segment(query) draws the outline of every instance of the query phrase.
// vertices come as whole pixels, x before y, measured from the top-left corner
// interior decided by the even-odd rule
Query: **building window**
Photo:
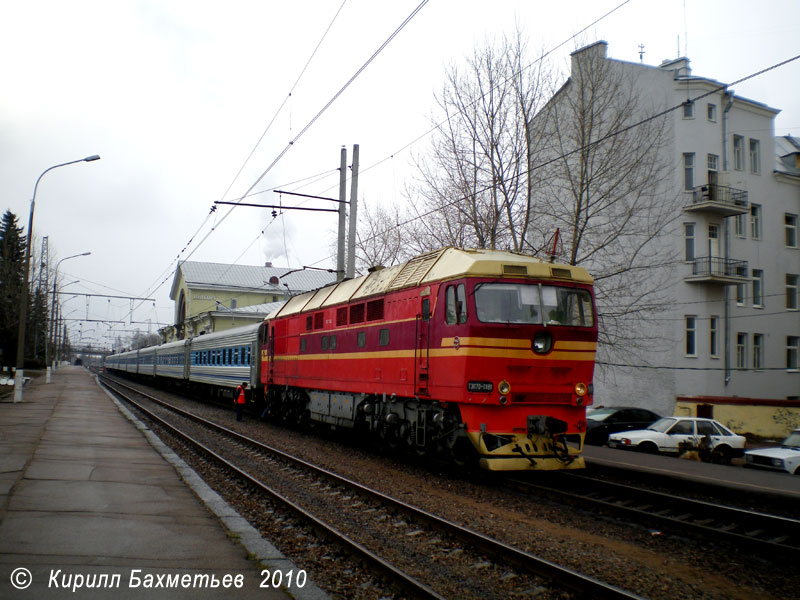
[[[752,138],[749,141],[749,147],[751,170],[752,174],[760,174],[760,141]]]
[[[746,302],[746,283],[741,283],[736,285],[736,303],[740,306],[744,306]],[[748,276],[748,271],[746,267],[736,267],[736,275],[745,278]]]
[[[694,163],[695,153],[683,153],[684,167],[684,188],[687,192],[693,190],[694,186]]]
[[[764,286],[763,275],[763,271],[758,269],[752,269],[752,306],[763,308],[763,292]]]
[[[709,121],[716,122],[716,108],[717,110],[716,104],[710,103],[708,104],[707,105],[707,118]]]
[[[800,303],[798,293],[800,276],[796,274],[785,274],[785,281],[786,309],[791,310],[796,310],[800,309]]]
[[[736,340],[736,367],[739,369],[745,369],[747,364],[747,333],[737,333]]]
[[[719,354],[718,349],[718,328],[719,318],[716,316],[711,316],[709,322],[709,350],[711,358],[718,358]]]
[[[752,204],[751,203],[750,212],[751,238],[758,241],[761,237],[760,233],[761,227],[761,206]]]
[[[685,223],[684,226],[685,250],[685,261],[689,262],[695,259],[695,223]]]
[[[764,349],[763,342],[764,338],[763,334],[753,334],[753,369],[758,370],[763,369],[763,355]]]
[[[797,234],[798,226],[798,215],[786,213],[784,218],[785,220],[785,243],[788,248],[798,248],[798,238]]]
[[[745,213],[735,215],[734,219],[734,223],[735,235],[740,238],[746,238],[746,224]]]
[[[733,135],[733,142],[734,164],[735,170],[744,170],[744,137],[737,135]]]
[[[707,167],[709,171],[714,171],[714,172],[718,171],[719,155],[709,154],[707,156]],[[713,183],[712,181],[708,181],[709,184]]]
[[[690,119],[694,118],[694,102],[689,100],[683,103],[683,119]]]
[[[686,346],[685,350],[686,356],[692,357],[696,356],[696,316],[686,316],[685,320],[686,322]]]
[[[786,340],[786,366],[787,370],[796,371],[798,370],[798,354],[800,350],[800,337],[796,336],[787,336]]]

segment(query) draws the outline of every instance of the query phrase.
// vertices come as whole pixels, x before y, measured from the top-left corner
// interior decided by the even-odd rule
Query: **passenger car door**
[[[694,421],[679,420],[667,431],[664,437],[664,445],[661,449],[668,452],[678,452],[681,444],[688,442],[695,446],[697,441],[694,429]]]

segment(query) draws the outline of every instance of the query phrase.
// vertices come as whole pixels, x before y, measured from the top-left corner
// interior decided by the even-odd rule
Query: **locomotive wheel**
[[[467,438],[458,438],[450,449],[450,458],[455,465],[461,469],[470,469],[477,464],[478,455],[472,443]]]

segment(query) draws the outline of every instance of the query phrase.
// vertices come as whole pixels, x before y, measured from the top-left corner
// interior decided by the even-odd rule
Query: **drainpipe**
[[[724,286],[724,359],[724,386],[727,387],[731,379],[730,358],[730,286]],[[733,103],[733,93],[727,90],[723,91],[723,98],[724,106],[722,114],[722,148],[723,170],[729,174],[727,144],[727,117]],[[724,254],[726,261],[729,257],[730,240],[728,219],[724,219]]]

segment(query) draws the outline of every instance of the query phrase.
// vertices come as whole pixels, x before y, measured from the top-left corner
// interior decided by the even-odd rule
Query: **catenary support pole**
[[[352,170],[350,204],[348,246],[346,276],[349,280],[355,277],[355,261],[357,222],[357,198],[358,178],[359,156],[359,145],[355,143],[353,147]]]

